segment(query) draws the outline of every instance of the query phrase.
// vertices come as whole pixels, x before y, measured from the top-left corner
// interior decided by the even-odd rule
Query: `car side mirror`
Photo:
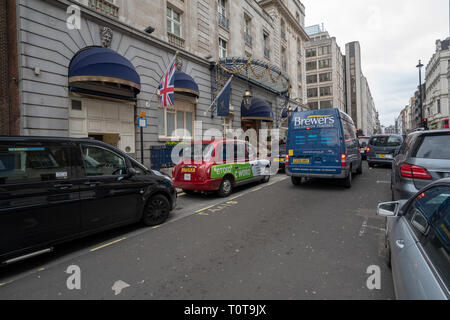
[[[129,179],[137,175],[137,171],[133,168],[127,168],[126,171],[127,172],[125,176],[122,176],[117,179],[120,181],[124,180]]]
[[[398,214],[400,207],[400,202],[397,201],[395,202],[380,203],[378,206],[377,213],[378,216],[383,217],[396,217]]]

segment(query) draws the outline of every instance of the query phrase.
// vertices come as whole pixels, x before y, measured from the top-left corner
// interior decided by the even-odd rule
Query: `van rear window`
[[[438,159],[443,160],[450,160],[450,135],[449,134],[445,135],[437,135],[425,136],[419,144],[417,148],[413,151],[412,156],[418,158]]]
[[[294,132],[293,140],[296,146],[313,146],[317,147],[324,146],[333,146],[338,144],[338,140],[339,134],[337,129],[314,129],[312,130],[300,130]]]
[[[370,145],[377,147],[396,147],[401,145],[403,141],[401,137],[397,136],[380,136],[376,137],[373,137],[370,142]]]

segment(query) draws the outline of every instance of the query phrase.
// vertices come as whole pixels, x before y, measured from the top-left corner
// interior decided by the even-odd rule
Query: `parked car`
[[[309,178],[341,179],[347,188],[351,187],[354,173],[361,174],[363,169],[362,164],[362,159],[359,147],[359,143],[356,133],[356,128],[351,117],[338,109],[330,109],[326,110],[318,110],[299,112],[293,113],[289,127],[287,143],[286,168],[287,175],[291,177],[293,185],[300,185],[304,179]]]
[[[359,142],[361,155],[363,160],[366,160],[367,158],[367,148],[370,138],[371,137],[359,137]]]
[[[181,189],[187,194],[199,191],[217,191],[221,197],[228,197],[232,193],[235,186],[246,184],[257,181],[266,182],[270,181],[270,160],[266,159],[258,159],[256,151],[252,145],[245,141],[226,139],[221,140],[209,141],[200,141],[184,146],[180,155],[181,160],[175,167],[172,174],[172,179],[175,187]],[[201,152],[196,152],[197,148]]]
[[[177,194],[170,179],[155,174],[121,151],[107,144],[89,139],[50,138],[38,137],[0,137],[0,263],[11,263],[36,254],[50,251],[57,244],[116,227],[141,221],[144,225],[155,226],[165,222],[176,203]]]
[[[279,165],[279,171],[285,171],[285,167],[286,151],[286,143],[280,143],[279,148],[279,152],[276,154],[272,154],[272,155],[271,159],[273,163],[275,163]]]
[[[450,177],[450,130],[438,130],[434,131],[417,131],[409,135],[399,150],[394,160],[391,178],[392,200],[409,198],[427,185],[442,178]]]
[[[378,216],[387,217],[386,243],[388,251],[387,259],[388,265],[392,267],[395,292],[398,299],[419,300],[450,300],[450,178],[438,181],[424,188],[408,200],[380,204],[378,208]]]
[[[367,156],[367,160],[369,167],[373,167],[377,164],[383,164],[392,165],[393,160],[395,155],[400,148],[403,142],[403,135],[374,135],[370,140],[368,145],[366,149]]]

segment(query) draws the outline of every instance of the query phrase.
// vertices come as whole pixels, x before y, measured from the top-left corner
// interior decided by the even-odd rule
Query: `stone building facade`
[[[148,122],[143,134],[144,162],[150,164],[150,146],[200,138],[211,129],[239,129],[245,126],[240,112],[245,89],[251,88],[253,96],[264,100],[274,115],[266,121],[256,119],[249,125],[258,129],[283,127],[282,114],[288,105],[302,108],[306,101],[306,88],[304,74],[304,43],[308,38],[303,29],[304,19],[304,7],[299,1],[213,0],[136,0],[132,1],[118,0],[16,0],[18,22],[19,60],[20,135],[79,137],[92,137],[112,144],[133,155],[139,155],[141,142],[136,119],[145,111]],[[271,70],[270,77],[285,80],[283,85],[275,83],[272,88],[267,80],[238,73],[232,83],[231,110],[229,117],[217,117],[209,107],[223,82],[218,83],[214,77],[219,65],[233,61],[232,57],[254,61],[255,69],[260,72]],[[105,52],[114,59],[130,66],[139,78],[136,82],[96,78],[91,75],[71,77],[72,62],[90,50],[94,52]],[[177,71],[195,85],[195,91],[183,87],[175,92],[175,106],[164,109],[160,107],[158,89],[163,75],[177,52]],[[282,35],[282,20],[286,31]],[[196,122],[201,122],[201,128],[196,127]]]
[[[307,32],[311,40],[307,42],[305,51],[306,55],[306,66],[307,64],[306,74],[308,105],[309,109],[322,109],[337,108],[345,112],[346,108],[345,59],[336,41],[336,37],[330,37],[329,33],[320,26],[316,25],[306,28]]]

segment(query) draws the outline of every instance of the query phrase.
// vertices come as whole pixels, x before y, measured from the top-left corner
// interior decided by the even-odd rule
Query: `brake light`
[[[285,164],[287,166],[289,166],[289,155],[286,155]]]
[[[366,150],[367,153],[370,152],[371,148],[370,150],[370,147],[367,147]]]
[[[347,165],[347,155],[345,154],[341,154],[341,165],[342,167],[346,167]]]
[[[426,180],[432,180],[432,178],[427,169],[421,167],[408,164],[403,164],[400,168],[400,173],[402,177],[417,179]]]

